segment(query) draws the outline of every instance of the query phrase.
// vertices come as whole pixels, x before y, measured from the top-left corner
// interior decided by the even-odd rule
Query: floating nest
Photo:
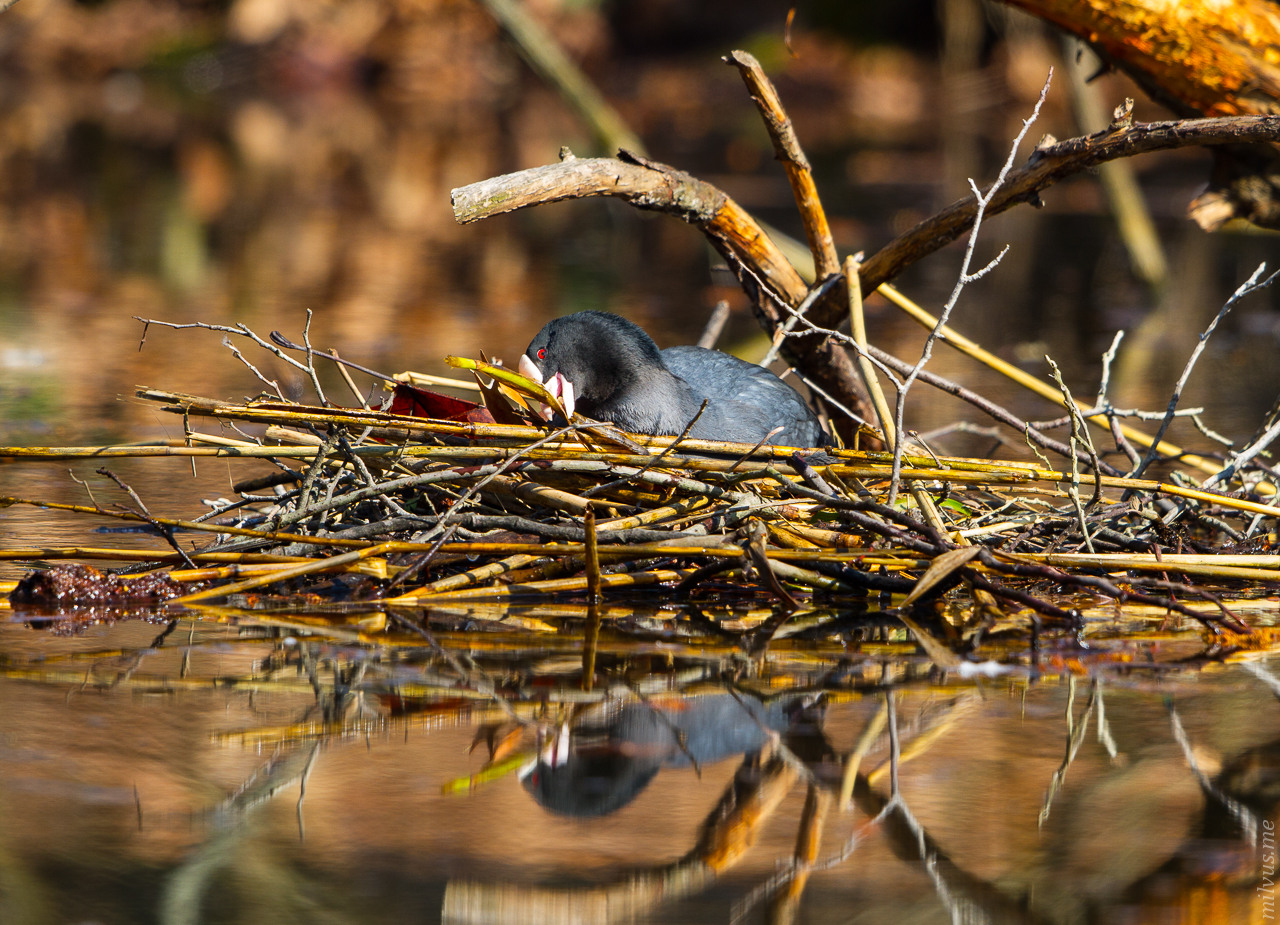
[[[143,580],[75,571],[74,580],[40,571],[18,585],[11,599],[23,605],[151,601],[167,598],[168,608],[225,606],[341,614],[374,609],[414,622],[413,612],[486,614],[500,626],[515,605],[572,603],[578,617],[651,608],[651,616],[681,616],[660,632],[749,638],[749,650],[793,634],[848,642],[887,624],[908,628],[936,664],[961,669],[997,639],[1018,638],[1024,660],[1034,655],[1027,643],[1046,631],[1068,640],[1098,632],[1112,636],[1173,617],[1198,621],[1219,644],[1243,645],[1250,628],[1232,607],[1268,608],[1258,591],[1280,576],[1280,557],[1238,542],[1245,532],[1280,512],[1260,496],[1227,495],[1181,484],[1095,474],[1085,479],[1038,464],[903,455],[896,469],[890,452],[757,446],[624,434],[584,420],[557,427],[425,419],[397,413],[261,401],[233,403],[147,389],[138,394],[189,420],[206,416],[262,437],[238,440],[196,432],[172,445],[85,448],[96,458],[151,456],[270,460],[278,472],[238,484],[239,497],[195,522],[85,506],[80,511],[145,523],[172,540],[176,531],[203,531],[211,538],[192,551],[146,554],[148,570],[163,567],[163,582],[148,577],[144,599],[130,591]]]

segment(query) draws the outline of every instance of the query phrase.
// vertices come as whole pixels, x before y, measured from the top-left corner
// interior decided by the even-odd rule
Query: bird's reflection
[[[811,695],[784,695],[766,701],[748,694],[733,692],[692,697],[650,699],[605,707],[582,716],[541,750],[537,761],[525,770],[523,784],[541,806],[556,813],[576,817],[604,816],[622,809],[640,794],[662,768],[699,767],[737,755],[750,755],[783,736],[812,726],[821,707]]]

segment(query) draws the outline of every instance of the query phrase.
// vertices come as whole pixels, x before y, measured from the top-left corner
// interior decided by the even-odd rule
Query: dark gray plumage
[[[535,337],[525,353],[546,382],[558,375],[572,383],[578,411],[632,432],[659,435],[679,435],[699,411],[705,399],[708,405],[688,435],[701,439],[756,443],[776,427],[782,429],[768,439],[770,443],[803,447],[825,446],[832,441],[800,394],[768,370],[718,351],[686,345],[661,350],[640,327],[617,315],[596,311],[584,311],[549,322]]]

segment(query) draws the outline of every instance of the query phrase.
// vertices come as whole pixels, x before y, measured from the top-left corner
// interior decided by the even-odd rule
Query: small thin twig
[[[843,282],[843,277],[835,273],[812,288],[801,303],[793,309],[789,306],[783,305],[784,310],[789,316],[785,322],[776,329],[769,349],[758,364],[763,367],[768,367],[777,359],[784,341],[791,335],[795,328],[804,318],[808,310],[836,286]]]
[[[1083,446],[1093,463],[1094,481],[1094,493],[1087,505],[1081,502],[1079,488],[1080,477],[1078,457],[1074,452],[1071,456],[1071,480],[1069,493],[1076,511],[1085,544],[1090,553],[1095,551],[1088,529],[1086,511],[1096,506],[1100,500],[1102,488],[1097,456],[1090,438],[1087,425],[1062,376],[1061,371],[1052,358],[1046,355],[1045,359],[1050,365],[1053,378],[1063,393],[1063,402],[1069,413],[1072,446]]]
[[[460,525],[453,523],[434,542],[432,547],[426,552],[419,555],[411,564],[396,575],[382,590],[378,597],[390,597],[392,591],[418,575],[434,558],[440,549],[450,538]]]
[[[327,399],[317,373],[314,362],[315,352],[310,341],[310,328],[313,317],[313,312],[309,307],[306,311],[306,319],[303,329],[303,335],[306,357],[305,367],[309,378],[322,406],[328,407],[330,403]]]
[[[892,447],[898,444],[898,431],[896,422],[880,383],[872,360],[866,350],[868,343],[858,267],[858,257],[851,256],[846,259],[844,266],[844,279],[847,287],[851,333],[859,348],[857,355],[857,366],[872,401],[872,405],[881,426],[881,431],[886,445]],[[902,386],[895,378],[895,384]]]
[[[711,315],[707,321],[696,345],[706,349],[714,349],[731,314],[729,304],[726,300],[719,300],[714,307]]]
[[[161,523],[152,516],[143,501],[132,488],[113,472],[104,467],[94,470],[99,474],[110,479],[129,495],[137,506],[136,513],[153,527],[166,541],[182,559],[188,568],[196,568],[195,564],[185,550],[177,543],[172,526]]]
[[[1280,271],[1260,280],[1267,264],[1261,263],[1244,283],[1238,287],[1200,336],[1173,390],[1166,413],[1149,448],[1141,461],[1130,475],[1135,478],[1141,478],[1146,469],[1157,457],[1156,447],[1161,441],[1170,424],[1186,383],[1196,363],[1217,326],[1240,300],[1251,293],[1268,286],[1280,275]],[[1238,464],[1231,464],[1205,482],[1205,487],[1210,487],[1230,477],[1238,469]]]

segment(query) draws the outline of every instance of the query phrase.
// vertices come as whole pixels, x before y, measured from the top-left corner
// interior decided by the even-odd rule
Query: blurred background
[[[589,307],[621,312],[649,329],[663,346],[695,340],[717,299],[728,298],[735,314],[721,346],[755,360],[764,352],[744,298],[695,230],[603,199],[556,204],[463,227],[452,219],[450,189],[499,174],[553,162],[563,144],[580,156],[602,154],[592,129],[528,67],[481,0],[21,0],[0,17],[0,429],[7,444],[80,444],[181,436],[181,421],[131,397],[137,384],[231,399],[263,390],[211,331],[151,329],[141,350],[141,317],[281,330],[297,341],[312,310],[311,343],[380,370],[442,372],[446,353],[514,358],[546,319]],[[801,235],[786,180],[736,72],[720,60],[733,47],[752,51],[775,81],[810,158],[842,253],[874,250],[997,171],[1052,67],[1057,68],[1049,100],[1019,160],[1044,132],[1063,138],[1081,133],[1069,70],[1094,67],[1047,26],[999,5],[971,0],[847,2],[529,0],[523,7],[587,74],[654,157],[719,185],[764,221]],[[1161,409],[1197,335],[1234,288],[1277,249],[1274,237],[1242,232],[1205,236],[1183,214],[1209,173],[1209,154],[1196,149],[1131,160],[1170,268],[1167,280],[1143,281],[1121,242],[1096,176],[1078,177],[1048,191],[1043,209],[1018,208],[987,223],[978,259],[1013,245],[998,272],[965,292],[954,326],[1003,356],[1043,375],[1050,352],[1080,397],[1096,393],[1102,353],[1118,328],[1129,332],[1113,382],[1115,404]],[[1280,319],[1270,293],[1243,305],[1209,344],[1183,406],[1206,405],[1209,424],[1230,437],[1249,436],[1278,392]],[[933,311],[951,290],[962,252],[954,245],[911,269],[897,284]],[[944,350],[932,366],[1036,419],[1056,416]],[[922,332],[878,298],[870,303],[873,340],[904,357],[918,357]],[[1089,86],[1105,113],[1131,95],[1140,121],[1169,117],[1123,78],[1106,74]],[[921,389],[908,410],[908,425],[925,432],[971,413]],[[242,341],[247,357],[299,398],[311,399],[298,375]],[[942,440],[949,453],[995,452],[987,437]],[[1207,450],[1207,442],[1188,430],[1174,435]]]

